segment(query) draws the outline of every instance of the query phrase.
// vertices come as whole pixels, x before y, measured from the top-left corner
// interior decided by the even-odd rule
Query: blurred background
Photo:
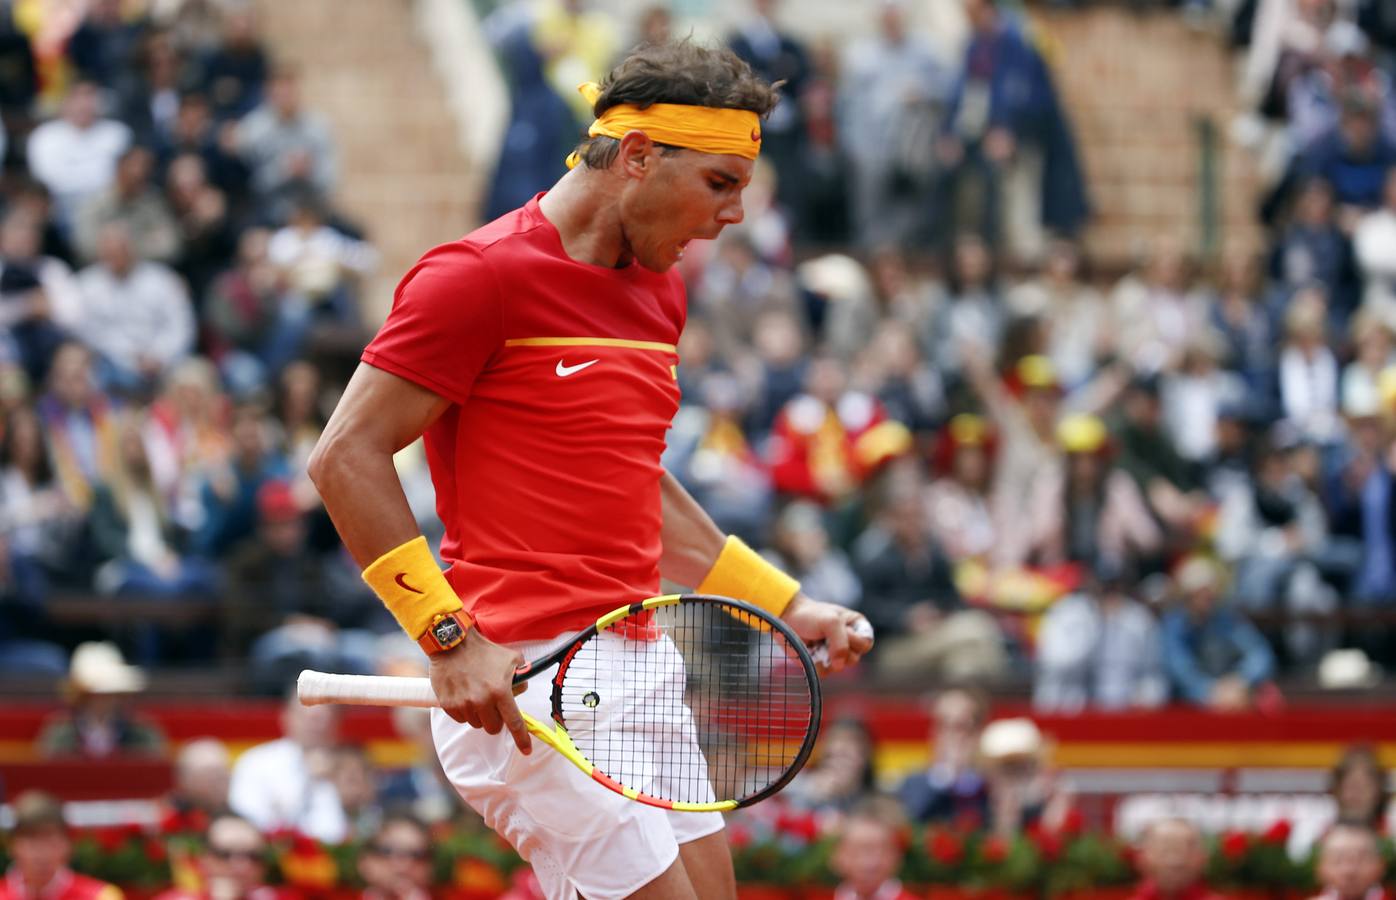
[[[299,708],[285,694],[299,669],[421,675],[424,660],[360,580],[305,474],[305,460],[403,273],[421,253],[523,203],[553,182],[590,119],[576,89],[642,43],[687,37],[728,46],[783,87],[740,224],[684,256],[690,311],[678,373],[684,395],[664,460],[718,521],[799,577],[810,594],[861,610],[879,630],[878,648],[857,670],[827,681],[826,728],[812,765],[781,797],[734,818],[728,832],[748,895],[890,897],[896,876],[912,895],[1085,896],[1378,896],[1386,861],[1396,713],[1388,671],[1396,661],[1396,4],[1386,0],[901,0],[512,0],[5,0],[0,3],[0,696],[1,897],[95,896],[94,876],[137,896],[446,896],[535,896],[528,869],[463,809],[439,774],[423,715]],[[400,453],[397,467],[424,534],[441,536],[420,444]]]

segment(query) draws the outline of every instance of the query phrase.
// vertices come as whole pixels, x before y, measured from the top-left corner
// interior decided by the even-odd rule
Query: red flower
[[[314,839],[306,835],[297,832],[293,834],[291,841],[291,853],[298,856],[313,856],[321,853],[321,848],[318,842]]]
[[[1265,843],[1282,846],[1286,845],[1292,830],[1292,825],[1288,820],[1280,819],[1271,825],[1262,835],[1262,839]]]
[[[279,827],[266,833],[266,837],[269,842],[275,843],[291,842],[297,835],[296,830],[286,827]]]
[[[1062,841],[1059,835],[1055,833],[1042,828],[1039,823],[1035,823],[1026,829],[1026,835],[1033,843],[1044,860],[1051,862],[1056,860],[1060,855],[1062,848]]]
[[[927,841],[927,850],[932,859],[945,866],[955,866],[963,859],[964,849],[962,841],[951,833],[939,829],[929,833]]]
[[[1000,836],[992,835],[985,839],[981,847],[981,854],[985,862],[996,865],[1006,860],[1009,850],[1008,842]]]
[[[750,829],[739,823],[735,823],[728,826],[727,831],[728,842],[730,847],[735,850],[741,850],[750,845],[752,841],[752,834]]]
[[[798,813],[781,811],[776,823],[776,828],[779,833],[791,836],[799,839],[805,843],[812,843],[818,838],[819,832],[817,820],[812,813]]]
[[[93,829],[91,833],[92,837],[101,849],[109,854],[117,851],[127,842],[127,834],[123,828],[114,826]]]
[[[158,826],[159,833],[163,835],[169,835],[189,830],[184,817],[179,811],[170,808],[161,819]]]
[[[205,832],[210,824],[210,816],[204,811],[200,809],[194,809],[189,812],[186,817],[187,824],[190,831],[201,833]]]
[[[1085,824],[1084,815],[1079,808],[1073,806],[1066,812],[1059,829],[1062,836],[1075,837],[1083,834]]]
[[[147,858],[153,862],[164,862],[168,857],[168,852],[163,842],[157,839],[151,838],[147,838],[144,843],[144,851]]]
[[[1229,861],[1233,863],[1240,862],[1247,854],[1249,847],[1249,837],[1241,832],[1233,831],[1225,834],[1221,841],[1220,847],[1222,855]]]

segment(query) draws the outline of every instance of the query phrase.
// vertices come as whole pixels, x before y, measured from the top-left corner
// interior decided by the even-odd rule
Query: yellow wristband
[[[780,615],[800,589],[799,582],[769,563],[737,537],[729,535],[718,558],[697,589],[698,593],[725,596],[749,602],[775,615]]]
[[[419,639],[427,630],[437,616],[460,610],[464,605],[444,577],[429,548],[425,536],[420,536],[385,553],[362,572],[363,579],[386,606],[409,637]]]

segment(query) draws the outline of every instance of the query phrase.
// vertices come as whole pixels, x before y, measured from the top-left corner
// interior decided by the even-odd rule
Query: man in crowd
[[[1200,833],[1194,825],[1182,818],[1167,818],[1154,823],[1146,829],[1139,846],[1139,868],[1144,878],[1131,900],[1212,900],[1217,896],[1210,892],[1203,881],[1206,854]]]
[[[365,884],[363,900],[429,900],[432,878],[432,857],[430,836],[425,825],[413,816],[401,814],[387,816],[362,849],[358,863],[358,871]]]
[[[122,900],[122,892],[113,885],[75,873],[68,868],[72,847],[59,800],[42,792],[25,792],[15,799],[13,806],[14,823],[8,841],[8,849],[13,860],[0,885],[0,900]]]
[[[1321,841],[1316,875],[1324,890],[1314,900],[1383,900],[1388,896],[1382,886],[1385,865],[1379,848],[1377,834],[1368,825],[1344,822],[1334,826]]]

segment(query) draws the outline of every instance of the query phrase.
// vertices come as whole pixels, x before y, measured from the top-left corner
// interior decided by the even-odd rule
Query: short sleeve
[[[459,405],[468,399],[473,383],[502,341],[498,288],[490,265],[476,246],[462,241],[437,247],[427,253],[402,280],[395,293],[393,306],[385,323],[360,357],[363,362],[411,381]]]

